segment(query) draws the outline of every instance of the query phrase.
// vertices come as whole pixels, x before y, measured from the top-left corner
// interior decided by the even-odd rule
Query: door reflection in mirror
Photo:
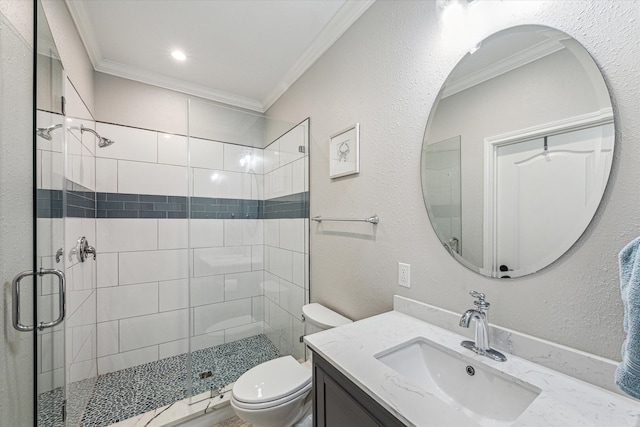
[[[536,272],[554,262],[578,240],[592,219],[604,192],[612,164],[615,132],[611,98],[598,67],[587,51],[575,40],[563,32],[545,26],[530,25],[510,28],[484,39],[478,50],[465,56],[447,78],[434,104],[426,127],[421,160],[421,177],[426,208],[437,237],[452,256],[468,268],[487,277],[518,277]],[[522,158],[513,158],[511,151],[520,149]],[[500,265],[507,266],[507,271],[500,272]]]

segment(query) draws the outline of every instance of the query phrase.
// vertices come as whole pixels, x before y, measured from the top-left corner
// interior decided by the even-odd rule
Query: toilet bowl
[[[311,399],[312,373],[310,364],[301,364],[291,356],[284,356],[261,364],[244,373],[235,383],[233,387],[230,401],[233,409],[237,416],[255,427],[289,427],[308,417],[312,410]],[[303,306],[303,311],[305,322],[305,334],[313,333],[326,329],[350,323],[350,320],[317,303]]]

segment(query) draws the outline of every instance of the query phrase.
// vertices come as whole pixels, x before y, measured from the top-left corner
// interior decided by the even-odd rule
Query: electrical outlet
[[[398,263],[398,284],[401,286],[405,287],[410,288],[410,265],[405,263]]]

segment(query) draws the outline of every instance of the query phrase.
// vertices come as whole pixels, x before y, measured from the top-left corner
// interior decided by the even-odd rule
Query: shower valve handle
[[[89,255],[93,254],[93,259],[96,260],[97,256],[96,249],[88,244],[87,238],[83,236],[78,239],[76,247],[76,254],[80,262],[85,262],[86,259],[88,259]]]

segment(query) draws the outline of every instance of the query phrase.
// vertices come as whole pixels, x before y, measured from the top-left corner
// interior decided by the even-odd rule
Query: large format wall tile
[[[120,321],[120,351],[127,351],[175,340],[189,337],[189,319],[188,310],[184,309],[125,319]]]
[[[216,219],[191,219],[190,225],[191,229],[191,247],[194,248],[224,246],[224,221]]]
[[[102,287],[117,286],[119,273],[118,268],[118,253],[106,253],[100,252],[100,255],[97,259],[97,287]]]
[[[230,144],[224,144],[224,170],[246,173],[261,174],[263,173],[263,157],[262,150],[254,148]]]
[[[158,219],[158,249],[175,249],[188,248],[188,232],[189,224],[187,219]]]
[[[262,286],[263,276],[263,271],[255,271],[251,272],[228,274],[225,275],[225,301],[248,298],[258,296],[263,294]]]
[[[191,305],[192,307],[217,303],[225,301],[225,290],[224,275],[217,275],[215,276],[193,277],[190,282],[191,289],[190,290]]]
[[[220,198],[233,199],[253,199],[252,186],[254,180],[250,174],[217,170],[192,168],[193,172],[193,196],[198,197]]]
[[[126,352],[122,352],[117,354],[98,358],[98,373],[99,375],[124,369],[158,360],[158,350],[157,346],[153,346],[149,347]]]
[[[287,164],[270,172],[264,176],[264,195],[265,199],[270,199],[285,196],[293,193],[293,172],[291,164]]]
[[[124,252],[119,254],[119,284],[123,285],[141,283],[164,280],[170,280],[186,278],[188,273],[188,254],[186,249],[179,250],[166,250],[135,252]]]
[[[187,166],[188,156],[188,152],[187,148],[188,138],[184,136],[168,134],[159,132],[157,135],[158,157],[158,163],[182,166]]]
[[[118,193],[118,161],[114,159],[100,158],[96,158],[96,192]]]
[[[156,250],[158,247],[158,227],[157,220],[141,219],[126,219],[96,219],[96,226],[97,237],[96,242],[96,247],[105,252],[123,252],[147,250]]]
[[[96,123],[96,130],[101,136],[116,141],[113,145],[103,148],[97,150],[97,157],[156,163],[158,159],[157,151],[157,132],[103,123]]]
[[[119,352],[119,321],[109,321],[105,322],[97,323],[97,334],[98,338],[97,343],[97,356],[100,357],[115,354]]]
[[[304,218],[294,218],[290,219],[280,219],[280,241],[279,247],[298,252],[304,252],[305,233],[304,222]]]
[[[152,194],[178,196],[186,196],[188,193],[188,180],[186,167],[119,160],[118,163],[118,189],[119,193]]]
[[[224,169],[224,160],[223,148],[224,144],[214,141],[195,138],[191,138],[189,142],[189,148],[190,164],[192,168],[200,168],[220,170]]]
[[[185,309],[189,307],[189,296],[188,279],[180,279],[178,280],[172,280],[159,282],[159,311],[161,312],[181,309]]]
[[[222,330],[252,323],[252,312],[251,299],[240,299],[242,300],[229,301],[211,305],[194,307],[194,333],[198,335]]]
[[[207,248],[194,250],[194,264],[193,271],[195,277],[215,275],[251,271],[252,261],[251,246],[239,246],[235,247]]]
[[[97,321],[101,322],[149,314],[158,312],[158,283],[146,283],[133,285],[98,289],[98,298]]]
[[[267,247],[265,255],[265,263],[268,271],[277,276],[286,280],[291,281],[293,276],[293,264],[292,266],[293,259],[292,252],[284,249],[272,247]]]
[[[264,239],[263,232],[263,220],[253,219],[247,220],[224,220],[224,238],[225,246],[233,246],[254,245],[263,244]]]
[[[291,315],[299,317],[301,316],[301,308],[304,303],[304,289],[288,281],[282,279],[279,281],[280,287],[279,305]]]

